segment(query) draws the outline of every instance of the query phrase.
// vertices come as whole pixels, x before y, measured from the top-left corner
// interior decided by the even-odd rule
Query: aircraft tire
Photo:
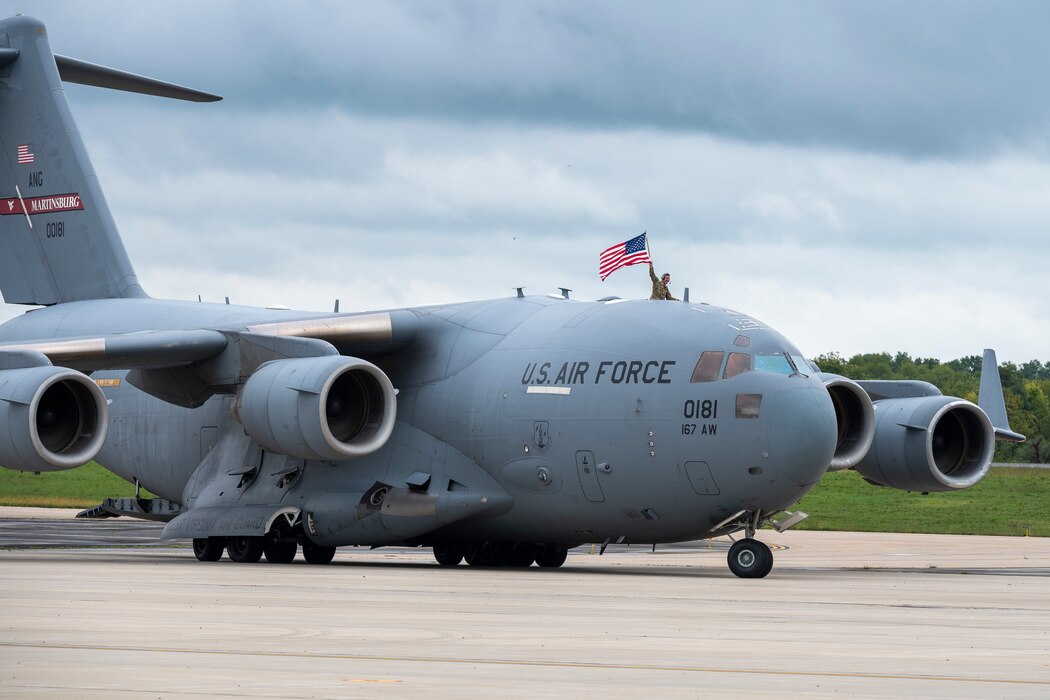
[[[497,567],[503,565],[507,548],[505,544],[492,542],[480,542],[471,544],[466,550],[465,555],[466,563],[471,566],[482,567]]]
[[[269,563],[284,564],[292,562],[296,555],[298,547],[296,542],[292,541],[290,542],[284,542],[268,543],[264,548],[264,556]]]
[[[519,543],[515,545],[507,553],[505,557],[505,565],[510,567],[525,568],[532,566],[535,560],[536,554],[536,549],[530,544]]]
[[[193,541],[193,549],[195,557],[200,561],[213,562],[218,561],[222,557],[225,547],[225,539],[220,537],[211,537],[207,538],[195,538]]]
[[[317,545],[307,540],[302,544],[302,552],[305,560],[310,564],[320,565],[329,564],[333,559],[336,551],[336,547],[328,547]]]
[[[464,559],[464,551],[462,545],[442,543],[434,545],[433,550],[435,558],[438,564],[445,567],[457,566]]]
[[[742,578],[763,578],[771,571],[773,564],[773,555],[768,546],[757,540],[750,538],[745,538],[733,544],[728,555],[728,565],[733,574]]]
[[[232,561],[240,563],[254,563],[259,561],[263,555],[264,543],[264,537],[241,536],[228,538],[226,544],[226,550],[229,557]]]
[[[566,560],[567,556],[567,548],[554,545],[548,545],[539,548],[535,557],[535,561],[538,566],[545,568],[557,568],[562,566]]]

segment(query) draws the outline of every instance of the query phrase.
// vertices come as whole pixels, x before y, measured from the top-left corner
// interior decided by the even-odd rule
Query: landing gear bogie
[[[439,564],[445,566],[455,566],[463,560],[472,567],[505,567],[526,568],[531,567],[534,563],[541,567],[548,568],[560,567],[566,560],[568,548],[560,545],[485,541],[465,543],[439,543],[434,545],[434,555]]]

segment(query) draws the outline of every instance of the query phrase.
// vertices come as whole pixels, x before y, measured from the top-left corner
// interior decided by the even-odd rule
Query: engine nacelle
[[[982,409],[967,400],[942,395],[875,401],[876,429],[873,447],[855,470],[868,480],[884,486],[910,491],[927,492],[956,490],[973,486],[985,476],[990,466],[994,451],[994,430],[989,419]]]
[[[875,435],[875,416],[872,402],[864,389],[855,382],[839,375],[825,373],[820,376],[831,397],[835,411],[838,429],[838,438],[835,452],[829,470],[840,470],[853,467],[859,463],[869,451]]]
[[[233,406],[234,414],[250,436],[266,449],[300,459],[340,460],[368,455],[383,446],[393,431],[396,415],[396,396],[390,380],[377,366],[358,358],[339,356],[326,356],[276,360],[261,365],[245,383]]]
[[[0,466],[22,471],[59,471],[77,467],[94,459],[106,439],[108,428],[108,406],[102,391],[90,378],[74,370],[49,365],[0,371]]]

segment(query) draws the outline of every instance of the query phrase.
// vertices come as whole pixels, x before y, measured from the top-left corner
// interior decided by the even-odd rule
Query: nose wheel
[[[733,544],[728,555],[728,565],[733,574],[742,578],[763,578],[771,571],[773,564],[773,556],[771,550],[763,543],[750,537],[738,541]]]

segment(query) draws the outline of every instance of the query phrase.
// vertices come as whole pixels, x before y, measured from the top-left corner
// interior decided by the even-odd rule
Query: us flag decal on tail
[[[29,149],[31,144],[22,144],[17,147],[17,160],[18,164],[30,164],[34,163],[35,157],[34,153],[30,152]]]

